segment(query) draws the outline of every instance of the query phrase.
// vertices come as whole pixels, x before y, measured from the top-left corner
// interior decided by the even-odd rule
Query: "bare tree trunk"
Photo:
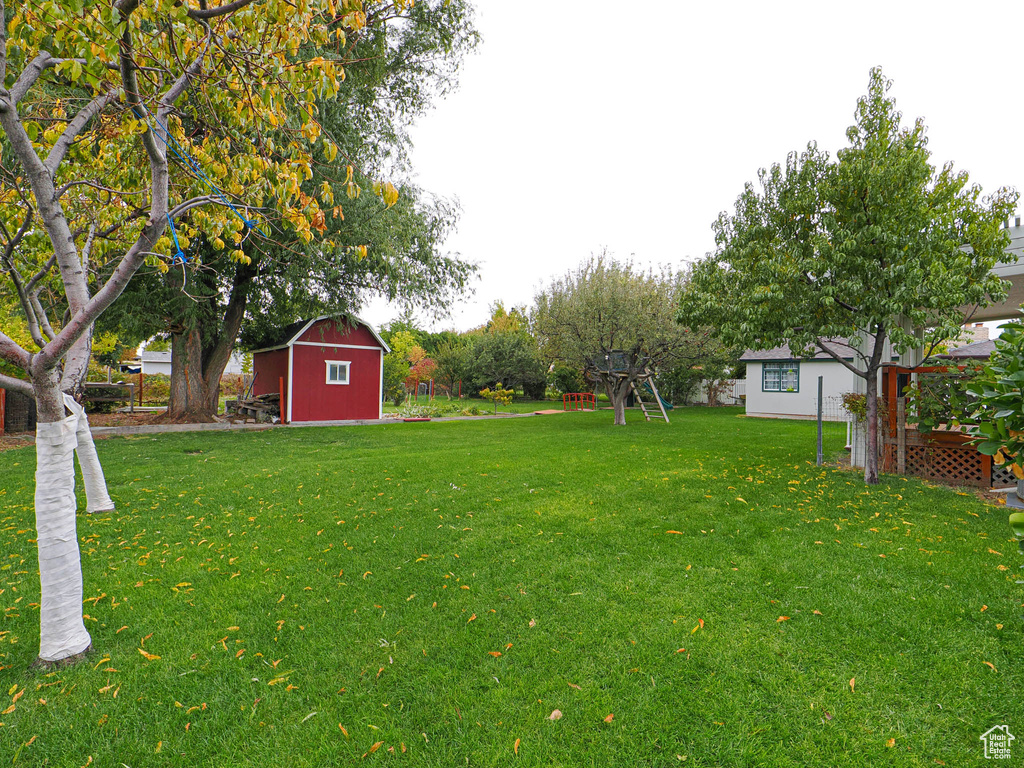
[[[614,425],[619,426],[626,426],[625,413],[625,402],[629,389],[629,380],[626,378],[612,377],[605,380],[606,389],[609,399],[612,403],[614,416]]]
[[[185,330],[173,332],[171,338],[172,364],[169,400],[167,420],[177,422],[210,422],[214,420],[214,413],[209,408],[210,396],[203,373],[201,335],[198,327]]]
[[[874,485],[879,483],[878,472],[878,455],[877,370],[869,370],[866,380],[866,447],[864,479],[866,484]]]
[[[249,291],[258,272],[258,256],[249,265],[237,265],[228,303],[218,324],[213,342],[209,342],[210,332],[206,334],[208,342],[203,344],[203,325],[198,325],[189,329],[172,332],[172,363],[171,386],[168,419],[174,421],[211,422],[216,420],[219,407],[220,382],[232,354],[245,312]]]

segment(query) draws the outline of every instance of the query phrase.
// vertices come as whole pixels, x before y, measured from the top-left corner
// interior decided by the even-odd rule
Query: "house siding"
[[[799,392],[766,392],[762,390],[763,362],[747,362],[746,412],[748,416],[780,418],[816,418],[817,398],[817,378],[823,376],[823,398],[838,397],[853,390],[853,374],[840,363],[832,361],[799,361]]]
[[[288,369],[288,348],[281,349],[255,354],[253,358],[253,368],[255,375],[252,392],[253,396],[257,396],[280,392],[280,379],[283,378],[285,383],[285,403],[287,403]]]
[[[292,420],[298,422],[378,418],[380,406],[380,371],[381,349],[358,349],[297,345],[294,348],[293,375],[295,394],[292,404]],[[350,361],[348,385],[326,384],[326,364],[328,360]]]
[[[366,326],[360,325],[348,329],[344,324],[333,321],[322,321],[315,323],[302,334],[297,340],[298,342],[320,344],[340,344],[358,346],[367,346],[377,348],[381,345]]]
[[[284,377],[285,387],[282,410],[285,420],[296,422],[325,422],[360,419],[375,419],[381,416],[381,377],[383,348],[371,329],[362,324],[351,328],[331,320],[319,320],[309,327],[289,346],[254,353],[253,366],[257,376],[252,392],[257,395],[279,392],[279,380]],[[348,361],[348,384],[327,383],[327,361]]]

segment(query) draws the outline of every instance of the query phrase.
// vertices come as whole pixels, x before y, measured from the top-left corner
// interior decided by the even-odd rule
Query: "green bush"
[[[557,361],[548,375],[551,388],[560,395],[568,393],[578,393],[590,391],[590,387],[586,382],[580,369],[568,366]]]
[[[145,374],[143,384],[143,399],[145,404],[150,405],[166,405],[169,399],[170,385],[170,377],[162,374]]]

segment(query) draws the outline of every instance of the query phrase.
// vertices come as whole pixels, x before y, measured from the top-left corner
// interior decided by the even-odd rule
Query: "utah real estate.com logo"
[[[1007,725],[998,725],[991,728],[979,737],[984,744],[984,757],[987,759],[1010,759],[1011,743],[1015,738],[1010,731]]]

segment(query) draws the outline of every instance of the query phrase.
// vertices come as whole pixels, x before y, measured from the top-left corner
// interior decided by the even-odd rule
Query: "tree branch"
[[[196,20],[205,20],[229,14],[234,12],[250,4],[255,0],[233,0],[235,1],[211,8],[189,9],[188,14],[189,17]]]
[[[131,196],[144,194],[145,190],[131,191],[127,191],[114,189],[104,186],[93,180],[81,180],[69,182],[63,185],[57,189],[56,194],[58,198],[70,189],[76,186],[88,186],[113,195],[126,196]]]
[[[181,203],[176,206],[168,214],[172,220],[178,218],[192,208],[200,207],[209,204],[225,205],[220,198],[213,196],[200,196]]]
[[[25,68],[12,87],[10,93],[10,98],[12,105],[17,105],[45,69],[58,63],[52,57],[49,52],[41,51]]]
[[[126,25],[120,41],[119,54],[122,83],[127,105],[138,118],[144,119],[147,113],[139,92],[137,79],[135,74],[136,68],[133,56],[133,50],[130,25]],[[142,134],[142,141],[151,161],[166,162],[166,157],[160,153],[152,130],[148,130]],[[137,0],[130,0],[126,2],[115,2],[115,7],[123,15],[128,16],[137,6]]]
[[[26,291],[32,292],[36,285],[47,275],[54,265],[56,258],[56,254],[51,254],[51,255],[41,268],[29,281],[26,285]]]
[[[30,358],[29,353],[25,350],[12,339],[0,330],[0,358],[1,358],[27,371],[29,366]]]
[[[51,325],[39,299],[39,294],[41,287],[30,293],[29,298],[41,331],[46,337],[48,341],[52,341],[56,335]],[[39,344],[41,349],[43,344]]]
[[[0,0],[0,90],[2,90],[6,80],[7,68],[7,48],[6,25],[6,12],[4,0]]]
[[[837,354],[830,348],[823,344],[820,338],[815,338],[815,345],[821,350],[848,369],[856,375],[862,378],[867,378],[867,373],[859,370],[858,368]]]
[[[91,102],[81,109],[67,125],[61,135],[51,149],[44,163],[51,176],[55,176],[58,168],[70,147],[89,121],[103,110],[109,103],[117,98],[119,92],[115,90],[96,96]]]
[[[4,389],[13,391],[17,391],[28,396],[34,397],[34,391],[30,382],[5,375],[0,373],[0,389]]]
[[[70,349],[75,342],[85,334],[96,319],[121,293],[152,247],[163,232],[166,225],[166,218],[150,218],[136,241],[119,263],[108,280],[84,306],[72,316],[51,342],[37,356],[33,364],[46,368],[54,366]]]

